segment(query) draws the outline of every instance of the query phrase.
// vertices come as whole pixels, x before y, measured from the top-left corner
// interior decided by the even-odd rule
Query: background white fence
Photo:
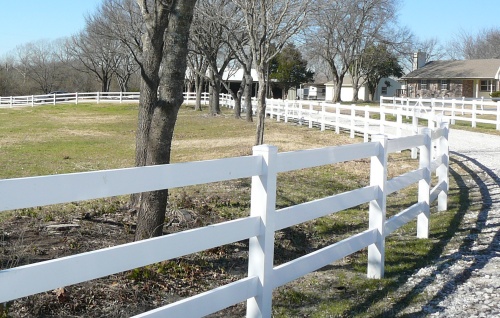
[[[18,96],[0,97],[0,108],[10,108],[31,106],[31,107],[44,105],[67,104],[76,104],[86,102],[100,103],[101,101],[110,102],[119,102],[117,103],[139,101],[140,92],[93,92],[81,93],[75,92],[77,93],[60,93],[37,95]]]
[[[500,101],[487,100],[483,99],[447,99],[443,98],[423,99],[400,98],[392,97],[381,97],[379,106],[391,109],[402,109],[406,112],[413,110],[417,110],[423,113],[428,113],[441,114],[450,118],[450,123],[454,125],[457,120],[460,121],[470,122],[472,127],[476,127],[478,123],[489,124],[494,126],[496,130],[500,130]]]
[[[248,217],[178,233],[0,271],[0,303],[37,293],[121,272],[242,240],[249,239],[248,277],[235,282],[137,316],[142,317],[197,317],[209,314],[240,302],[247,301],[247,317],[271,317],[273,289],[362,249],[368,247],[367,277],[382,278],[384,273],[385,237],[412,219],[417,218],[417,237],[428,237],[431,202],[438,200],[438,210],[446,209],[448,186],[448,123],[439,123],[436,129],[423,128],[419,134],[393,139],[381,135],[373,137],[371,142],[336,147],[281,153],[273,146],[256,146],[252,156],[197,162],[25,178],[0,180],[0,211],[98,198],[242,178],[251,177],[251,211]],[[276,210],[276,177],[278,173],[354,160],[371,157],[370,185],[347,192],[305,203]],[[356,235],[281,265],[274,267],[274,231],[334,213],[369,202],[369,227]],[[390,153],[419,147],[419,168],[387,181],[387,160]],[[386,220],[386,200],[388,195],[418,182],[418,202]],[[431,171],[436,171],[437,181],[435,185],[431,185]]]
[[[496,130],[500,130],[500,102],[482,99],[448,99],[442,98],[424,99],[420,98],[416,99],[407,98],[387,97],[381,96],[380,101],[380,109],[376,107],[338,104],[315,101],[298,100],[294,101],[267,99],[267,114],[278,119],[293,120],[303,123],[307,123],[311,126],[316,125],[324,129],[329,126],[337,130],[346,129],[352,134],[359,133],[364,135],[366,141],[369,135],[379,133],[383,127],[392,126],[396,130],[387,132],[391,136],[402,136],[402,130],[407,129],[413,134],[418,124],[418,119],[414,119],[411,126],[403,124],[402,118],[423,118],[432,117],[439,114],[450,118],[450,123],[454,125],[458,121],[470,122],[472,127],[476,127],[478,123],[493,125]],[[64,103],[76,104],[84,102],[115,102],[119,103],[128,102],[137,102],[139,98],[139,92],[90,92],[86,93],[66,93],[20,96],[0,97],[0,108],[7,108],[48,105]],[[230,94],[220,94],[220,105],[230,108],[234,107],[234,102]],[[185,104],[194,104],[196,100],[196,93],[186,92],[184,96]],[[209,93],[202,93],[201,98],[202,105],[208,105]],[[397,117],[396,122],[384,120],[386,113]],[[375,118],[373,114],[380,115]],[[362,120],[356,117],[364,117]]]

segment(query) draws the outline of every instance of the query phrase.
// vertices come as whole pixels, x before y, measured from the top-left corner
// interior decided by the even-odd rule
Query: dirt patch
[[[92,317],[129,317],[237,280],[245,276],[247,269],[247,242],[240,242],[216,248],[183,258],[170,260],[95,280],[71,286],[62,286],[55,290],[42,293],[10,302],[6,310],[9,317],[58,317],[69,316]],[[3,269],[39,262],[117,245],[133,241],[135,225],[135,213],[128,210],[123,202],[94,202],[90,205],[73,207],[74,212],[67,214],[68,207],[61,207],[61,214],[57,214],[57,206],[51,206],[50,210],[28,209],[17,211],[0,224],[0,264]],[[167,217],[169,222],[165,227],[166,234],[221,221],[206,203],[200,202],[198,211],[174,208],[169,210]],[[244,306],[240,305],[226,310],[225,314],[239,312],[236,316],[244,315]],[[106,209],[113,210],[107,214]]]

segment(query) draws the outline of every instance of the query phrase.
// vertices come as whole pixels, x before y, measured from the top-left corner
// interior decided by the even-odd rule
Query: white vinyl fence
[[[128,102],[136,102],[139,100],[140,92],[93,92],[81,93],[75,92],[77,93],[60,93],[37,95],[18,96],[0,97],[0,108],[10,108],[31,106],[32,107],[45,105],[68,104],[77,104],[85,102],[99,103],[102,102],[115,102],[119,103]]]
[[[475,128],[478,123],[488,124],[494,126],[496,130],[500,130],[500,101],[487,100],[483,99],[447,99],[443,98],[421,99],[402,98],[392,97],[381,97],[379,106],[394,110],[401,109],[405,112],[410,112],[413,110],[423,113],[441,114],[450,118],[450,123],[454,125],[457,120],[460,121],[470,122],[471,126]]]
[[[37,293],[106,276],[242,240],[249,239],[249,260],[247,277],[235,282],[142,314],[136,317],[201,317],[241,302],[247,301],[247,317],[271,317],[272,291],[276,288],[364,248],[368,247],[367,277],[380,279],[384,274],[385,237],[412,219],[417,219],[417,237],[428,238],[431,202],[438,200],[438,210],[447,209],[448,175],[448,123],[439,123],[436,129],[422,128],[419,134],[393,139],[381,135],[372,137],[371,142],[309,150],[278,153],[277,147],[266,145],[255,147],[252,156],[195,162],[80,173],[0,180],[0,211],[83,200],[251,177],[251,211],[248,217],[178,233],[0,271],[0,302],[5,302]],[[354,160],[371,157],[370,185],[347,192],[276,210],[276,178],[278,173]],[[345,210],[369,202],[369,228],[344,240],[278,266],[274,266],[274,237],[276,231],[310,220]],[[419,168],[387,181],[387,167],[388,153],[419,147]],[[418,202],[386,220],[386,200],[388,195],[418,182]],[[431,174],[435,170],[437,183],[431,186]]]

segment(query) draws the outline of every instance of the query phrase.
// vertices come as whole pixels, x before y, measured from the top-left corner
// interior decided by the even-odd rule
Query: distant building
[[[400,95],[416,98],[420,97],[427,98],[440,97],[459,98],[463,97],[470,98],[489,98],[491,92],[500,90],[500,59],[453,60],[449,61],[433,61],[426,63],[421,61],[421,52],[414,54],[414,70],[401,78],[405,81],[405,86]]]
[[[377,100],[382,96],[388,96],[390,97],[395,96],[397,91],[401,89],[401,83],[393,79],[389,78],[382,78],[379,82],[375,91],[375,95],[373,98],[373,100]],[[346,75],[343,80],[340,99],[345,102],[353,101],[354,90],[352,78],[350,75]],[[358,100],[363,101],[368,101],[372,100],[370,93],[366,82],[359,87],[358,94]],[[325,101],[332,101],[335,87],[335,83],[333,81],[326,83],[326,92]]]

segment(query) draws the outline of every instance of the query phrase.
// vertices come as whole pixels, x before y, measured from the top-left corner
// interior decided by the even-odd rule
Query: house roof
[[[484,79],[499,79],[500,65],[500,59],[479,59],[475,60],[465,60],[443,61],[432,61],[402,77],[402,79]]]

